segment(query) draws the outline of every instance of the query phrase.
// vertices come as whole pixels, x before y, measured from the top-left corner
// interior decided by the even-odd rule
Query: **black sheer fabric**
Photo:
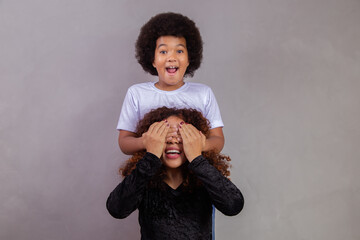
[[[238,214],[242,209],[244,202],[243,197],[238,188],[225,177],[202,156],[197,157],[187,166],[202,182],[204,186],[197,188],[191,192],[183,190],[183,185],[180,185],[177,189],[173,189],[165,183],[161,183],[165,186],[158,188],[153,188],[148,186],[148,182],[157,172],[161,165],[161,160],[151,153],[147,153],[138,163],[136,169],[117,186],[110,195],[107,200],[107,208],[110,214],[116,218],[124,218],[131,214],[134,210],[139,209],[139,222],[141,229],[141,239],[145,240],[152,239],[160,240],[165,239],[183,240],[188,239],[212,239],[212,204],[222,213],[230,216]]]

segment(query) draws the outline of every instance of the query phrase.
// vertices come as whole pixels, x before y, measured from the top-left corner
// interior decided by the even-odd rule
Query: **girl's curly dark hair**
[[[175,116],[181,118],[185,122],[191,124],[199,130],[206,136],[208,136],[210,131],[209,122],[200,112],[194,109],[181,109],[162,107],[151,111],[145,115],[143,119],[139,121],[136,131],[136,135],[139,137],[146,132],[152,123],[161,121],[171,116]],[[231,172],[229,170],[230,166],[229,162],[231,161],[230,157],[213,151],[203,152],[202,154],[209,162],[212,165],[221,172],[224,176],[229,177]],[[136,167],[137,162],[145,155],[146,151],[144,150],[135,154],[128,160],[125,163],[119,170],[119,171],[124,177],[130,175],[131,173]],[[188,163],[187,161],[182,165],[184,181],[184,186],[190,190],[197,186],[201,185],[201,182],[197,180],[195,176],[187,168]],[[161,186],[159,185],[166,175],[165,167],[163,166],[155,177],[151,180],[150,185],[153,186]]]
[[[162,13],[153,17],[142,27],[136,43],[136,58],[145,71],[156,76],[158,75],[156,68],[153,67],[154,57],[157,39],[162,36],[168,36],[183,37],[185,38],[188,52],[189,65],[184,75],[192,77],[194,73],[200,66],[202,58],[203,42],[199,30],[193,21],[187,17],[177,13],[168,12],[170,13]]]

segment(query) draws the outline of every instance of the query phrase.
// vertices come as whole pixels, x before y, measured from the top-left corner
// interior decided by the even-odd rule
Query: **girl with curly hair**
[[[211,151],[203,151],[204,141],[209,132],[208,122],[199,111],[188,109],[180,109],[163,107],[149,112],[138,124],[136,134],[143,136],[146,150],[139,152],[130,158],[120,170],[125,178],[111,193],[107,201],[107,209],[114,218],[124,218],[128,216],[135,210],[139,209],[139,222],[141,229],[141,239],[212,239],[212,204],[224,214],[230,216],[236,215],[242,210],[244,202],[243,197],[239,189],[227,178],[230,174],[228,169],[230,157]],[[177,136],[167,137],[171,124],[178,126]]]
[[[118,140],[119,146],[123,153],[131,155],[137,152],[145,149],[145,143],[143,137],[136,135],[136,125],[143,116],[151,110],[162,106],[182,108],[191,108],[199,110],[210,122],[211,128],[204,144],[204,151],[213,150],[220,152],[224,145],[223,124],[219,108],[215,97],[210,87],[203,84],[191,82],[184,82],[184,77],[192,77],[194,73],[200,66],[202,58],[203,44],[199,30],[193,21],[187,17],[177,13],[168,12],[159,14],[153,17],[142,27],[136,43],[136,57],[139,63],[146,72],[158,77],[158,82],[147,82],[133,85],[128,90],[124,100],[117,127],[119,131],[119,136]],[[168,138],[175,136],[178,128],[170,128]]]

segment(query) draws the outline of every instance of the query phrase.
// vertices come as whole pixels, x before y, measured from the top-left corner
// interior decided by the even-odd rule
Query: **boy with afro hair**
[[[154,109],[161,107],[189,108],[198,110],[209,120],[211,129],[207,138],[203,137],[203,151],[213,150],[217,152],[221,151],[224,145],[223,124],[217,102],[211,88],[203,84],[190,82],[184,82],[184,77],[192,77],[194,73],[200,66],[202,59],[203,42],[199,31],[194,22],[187,17],[180,14],[168,12],[159,14],[153,17],[142,27],[136,43],[136,57],[139,63],[146,72],[158,77],[158,82],[147,82],[133,85],[128,90],[124,100],[117,127],[119,131],[119,136],[118,140],[119,146],[123,153],[130,155],[146,149],[142,137],[135,133],[138,122],[147,113]],[[166,139],[170,141],[172,137],[178,136],[178,130],[176,126],[171,126]]]

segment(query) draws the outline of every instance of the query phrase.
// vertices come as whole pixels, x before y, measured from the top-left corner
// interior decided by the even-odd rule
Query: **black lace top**
[[[106,205],[109,212],[114,218],[124,218],[131,214],[134,210],[139,209],[139,221],[141,229],[141,239],[146,240],[150,239],[154,240],[171,239],[175,240],[198,239],[212,239],[212,204],[221,212],[226,215],[232,216],[237,214],[242,210],[244,202],[242,194],[236,186],[229,180],[225,177],[202,156],[197,157],[187,167],[193,171],[197,178],[202,181],[203,186],[198,188],[191,192],[183,190],[182,184],[175,190],[169,187],[165,182],[163,188],[152,188],[148,186],[148,182],[157,172],[161,165],[161,160],[151,153],[146,153],[143,159],[138,162],[135,170],[120,183],[113,191],[108,198]]]

